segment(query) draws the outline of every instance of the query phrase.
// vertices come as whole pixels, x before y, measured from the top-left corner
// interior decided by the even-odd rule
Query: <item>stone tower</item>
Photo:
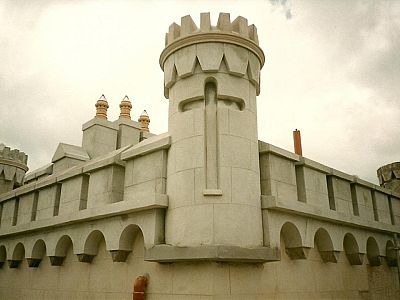
[[[220,13],[216,27],[211,25],[209,13],[201,13],[199,28],[189,15],[181,18],[181,25],[171,24],[166,35],[165,47],[160,57],[160,65],[164,72],[164,93],[169,102],[169,115],[168,124],[172,142],[169,154],[167,170],[168,175],[167,190],[169,197],[169,208],[166,214],[165,230],[166,230],[165,242],[170,245],[191,247],[209,245],[252,247],[262,246],[263,242],[261,209],[260,208],[259,162],[256,112],[256,96],[260,91],[260,70],[264,63],[264,54],[258,44],[256,27],[248,24],[247,19],[239,16],[231,23],[229,13]]]
[[[377,170],[377,175],[379,180],[380,186],[390,189],[400,194],[400,162],[393,162],[395,163],[388,164],[381,167]]]
[[[27,155],[23,152],[16,149],[11,150],[10,148],[5,146],[4,144],[0,144],[0,194],[13,190],[14,188],[22,185],[25,174],[28,169],[27,164]]]

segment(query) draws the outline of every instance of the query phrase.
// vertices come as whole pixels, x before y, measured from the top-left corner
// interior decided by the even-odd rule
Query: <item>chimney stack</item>
[[[119,106],[120,108],[120,118],[126,118],[131,119],[130,112],[132,108],[132,105],[128,97],[129,96],[125,96],[121,102]]]
[[[96,110],[96,118],[106,119],[107,121],[107,110],[109,107],[108,103],[104,95],[104,93],[95,104]]]
[[[141,131],[144,132],[149,132],[149,127],[150,119],[146,110],[144,110],[140,116],[138,120],[138,121],[141,125]]]

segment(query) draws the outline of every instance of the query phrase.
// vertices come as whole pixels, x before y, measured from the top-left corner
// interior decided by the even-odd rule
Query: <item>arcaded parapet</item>
[[[165,48],[160,56],[160,63],[165,75],[165,94],[169,101],[169,119],[168,124],[172,142],[168,157],[167,179],[167,193],[169,197],[169,208],[166,214],[166,243],[175,246],[197,247],[205,245],[212,247],[219,245],[234,247],[259,247],[263,246],[259,177],[256,96],[259,92],[259,81],[260,69],[264,62],[264,55],[258,44],[255,25],[248,26],[245,18],[239,17],[231,23],[229,14],[220,13],[217,26],[210,26],[210,13],[202,13],[199,29],[190,16],[182,17],[180,26],[174,23],[170,27]]]
[[[22,185],[25,174],[28,169],[27,165],[27,161],[28,157],[25,153],[20,151],[16,149],[11,150],[10,147],[6,147],[4,144],[0,144],[0,194],[9,191],[11,191],[14,187]]]
[[[377,170],[377,174],[379,181],[380,185],[384,187],[392,190],[400,194],[400,162],[393,162],[395,163],[388,164],[381,167]]]

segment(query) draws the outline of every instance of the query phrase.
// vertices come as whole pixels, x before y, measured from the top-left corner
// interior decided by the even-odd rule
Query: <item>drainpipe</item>
[[[135,279],[134,285],[133,296],[132,300],[144,300],[145,298],[145,289],[148,283],[148,274],[143,275],[139,276]]]
[[[302,148],[301,139],[301,135],[299,130],[295,129],[295,131],[293,131],[294,149],[295,154],[302,156]]]
[[[394,245],[396,253],[397,263],[398,278],[399,284],[399,288],[400,286],[400,247],[397,234],[395,232],[394,235]]]

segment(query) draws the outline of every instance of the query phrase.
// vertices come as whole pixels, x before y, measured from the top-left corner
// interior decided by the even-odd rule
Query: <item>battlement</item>
[[[259,94],[260,70],[263,66],[265,61],[265,56],[258,44],[257,28],[253,25],[247,26],[247,19],[240,16],[231,22],[229,13],[221,13],[219,16],[217,26],[211,26],[210,17],[209,13],[201,13],[200,29],[197,26],[189,15],[182,17],[180,26],[174,23],[169,27],[169,31],[166,35],[166,47],[161,53],[159,62],[161,67],[164,72],[164,93],[166,98],[169,98],[169,90],[180,78],[184,78],[195,74],[196,67],[204,72],[226,72],[233,76],[246,78],[256,87],[257,95]]]
[[[169,200],[166,190],[168,151],[171,145],[171,138],[169,134],[162,134],[148,139],[133,146],[127,146],[68,169],[62,172],[44,177],[4,194],[0,195],[0,205],[2,213],[0,229],[0,237],[4,240],[23,233],[29,235],[34,231],[43,231],[53,228],[59,228],[52,231],[52,240],[56,241],[66,232],[63,226],[68,225],[73,227],[76,240],[82,229],[83,222],[89,221],[105,229],[109,219],[129,213],[129,221],[138,225],[142,230],[146,245],[146,260],[157,261],[201,260],[169,246],[162,244],[164,233],[157,225],[163,215],[152,215],[148,213],[176,208]],[[261,210],[268,222],[263,224],[264,238],[264,249],[268,250],[269,259],[279,259],[273,249],[280,249],[280,237],[275,232],[276,228],[291,226],[298,229],[301,237],[296,245],[287,245],[285,250],[292,259],[305,258],[307,250],[313,246],[313,241],[303,235],[321,227],[328,228],[327,238],[333,240],[333,245],[329,246],[332,255],[324,254],[323,261],[336,262],[338,252],[343,251],[341,241],[343,232],[349,232],[357,241],[360,255],[369,251],[364,245],[371,235],[379,247],[378,253],[369,253],[371,262],[386,256],[387,242],[393,232],[399,232],[400,212],[400,194],[364,181],[355,176],[349,175],[293,153],[259,141],[261,197]],[[230,201],[234,202],[241,198],[240,184],[251,184],[247,177],[239,177],[231,191],[226,191]],[[213,257],[211,253],[219,249],[209,248],[196,249],[209,259],[222,259]],[[261,256],[233,258],[239,261],[266,261],[261,251]],[[95,256],[81,244],[76,251],[82,257]],[[351,264],[357,264],[363,259],[359,257],[354,261],[350,259]],[[307,220],[312,220],[312,226],[307,226]],[[85,229],[89,235],[92,227]],[[126,250],[116,247],[120,252]]]
[[[27,163],[28,156],[23,152],[22,152],[17,149],[15,149],[11,150],[11,148],[4,145],[5,144],[0,144],[0,160],[6,160],[15,162],[21,164],[26,165]],[[27,170],[27,167],[25,165],[26,170],[25,171]]]
[[[260,71],[266,59],[259,45],[256,27],[240,16],[231,23],[229,14],[221,12],[216,26],[211,26],[210,13],[202,13],[199,28],[189,15],[182,17],[180,26],[173,22],[166,35],[165,48],[160,55],[160,64],[164,72],[164,92],[169,101],[168,132],[157,136],[149,132],[150,117],[145,110],[136,122],[131,119],[132,104],[126,95],[120,103],[120,117],[114,121],[107,119],[109,103],[103,94],[96,103],[96,116],[82,125],[82,146],[60,143],[49,165],[33,171],[25,177],[27,155],[0,144],[0,283],[0,298],[28,298],[18,290],[29,293],[29,298],[96,298],[131,299],[132,279],[140,272],[147,273],[149,298],[192,299],[200,295],[230,299],[243,298],[317,299],[329,296],[353,299],[398,299],[397,273],[391,267],[399,267],[400,191],[391,187],[400,185],[400,162],[385,166],[378,170],[381,187],[304,157],[298,147],[294,153],[260,141],[257,134],[257,96],[260,91]],[[138,285],[135,280],[133,296],[146,297],[144,292],[135,291]],[[378,297],[383,289],[389,297]]]
[[[191,35],[195,35],[207,33],[221,33],[229,35],[240,36],[240,37],[251,41],[258,45],[259,44],[256,25],[248,25],[248,20],[242,16],[238,16],[232,23],[230,20],[230,13],[220,13],[218,19],[217,26],[211,26],[210,13],[200,13],[200,27],[197,26],[189,14],[181,18],[181,25],[174,23],[171,24],[165,38],[165,47],[176,41]]]
[[[28,169],[27,164],[27,160],[28,156],[23,152],[21,152],[17,149],[12,150],[8,147],[3,144],[0,144],[0,194],[11,190],[23,184],[24,177],[25,173]]]

